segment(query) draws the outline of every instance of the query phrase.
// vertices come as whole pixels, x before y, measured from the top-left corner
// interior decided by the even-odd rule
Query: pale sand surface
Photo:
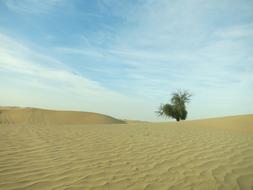
[[[117,190],[132,189],[138,190],[145,189],[161,190],[166,189],[177,190],[192,189],[196,190],[223,189],[231,190],[238,189],[253,190],[253,115],[243,116],[174,123],[143,123],[139,122],[128,124],[84,125],[20,124],[9,125],[5,124],[0,125],[0,190],[6,190],[23,189],[27,190],[32,189],[36,190],[71,189],[113,189]]]

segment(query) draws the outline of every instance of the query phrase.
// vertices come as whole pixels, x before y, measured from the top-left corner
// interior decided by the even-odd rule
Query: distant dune
[[[37,125],[50,124],[52,125],[59,124],[73,125],[78,124],[121,124],[126,123],[125,121],[117,119],[114,118],[109,116],[97,113],[88,112],[66,111],[61,111],[51,110],[32,108],[7,107],[0,107],[0,124],[39,124]]]
[[[27,108],[2,108],[0,130],[0,189],[7,190],[21,189],[26,190],[96,190],[204,190],[253,190],[253,115],[247,115],[219,118],[191,121],[154,123],[138,121],[130,121],[122,126],[123,121],[99,114],[82,112],[53,111]],[[104,125],[91,125],[100,123]],[[79,125],[82,123],[87,125]]]
[[[214,131],[216,128],[225,129],[235,130],[246,131],[253,131],[253,114],[247,114],[249,115],[244,115],[230,116],[214,118],[207,119],[193,120],[188,120],[177,122],[179,123],[173,122],[162,122],[159,124],[164,125],[165,125],[169,127],[172,126],[191,127],[209,127],[214,128]]]
[[[253,114],[248,114],[250,115],[245,115],[231,116],[215,118],[206,119],[191,121],[184,121],[189,125],[199,126],[210,127],[220,128],[237,130],[249,131],[253,131]]]

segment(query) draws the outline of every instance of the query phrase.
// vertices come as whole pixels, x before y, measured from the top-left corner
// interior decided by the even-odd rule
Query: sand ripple
[[[209,127],[183,126],[168,126],[164,124],[129,124],[127,125],[115,125],[53,126],[49,125],[37,126],[7,125],[0,126],[0,189],[6,190],[23,189],[27,190],[31,189],[38,190],[42,189],[53,190],[102,189],[146,189],[167,189],[175,190],[182,189],[212,189],[229,190],[238,189],[253,190],[253,132],[249,132]]]

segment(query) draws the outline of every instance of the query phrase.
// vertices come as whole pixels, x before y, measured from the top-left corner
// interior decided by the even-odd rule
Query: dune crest
[[[68,125],[83,124],[121,124],[125,123],[125,121],[117,119],[114,118],[109,116],[97,113],[88,112],[68,111],[61,111],[31,108],[6,107],[0,107],[0,124],[35,124],[40,125],[49,124],[53,125],[62,124]]]

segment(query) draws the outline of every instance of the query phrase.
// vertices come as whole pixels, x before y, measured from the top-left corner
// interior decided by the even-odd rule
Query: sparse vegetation
[[[177,92],[173,93],[172,92],[171,104],[162,104],[157,112],[158,116],[162,116],[176,119],[177,123],[178,122],[181,120],[185,120],[187,117],[188,112],[187,112],[185,104],[190,102],[190,99],[191,95],[188,91],[184,91],[178,90]]]

